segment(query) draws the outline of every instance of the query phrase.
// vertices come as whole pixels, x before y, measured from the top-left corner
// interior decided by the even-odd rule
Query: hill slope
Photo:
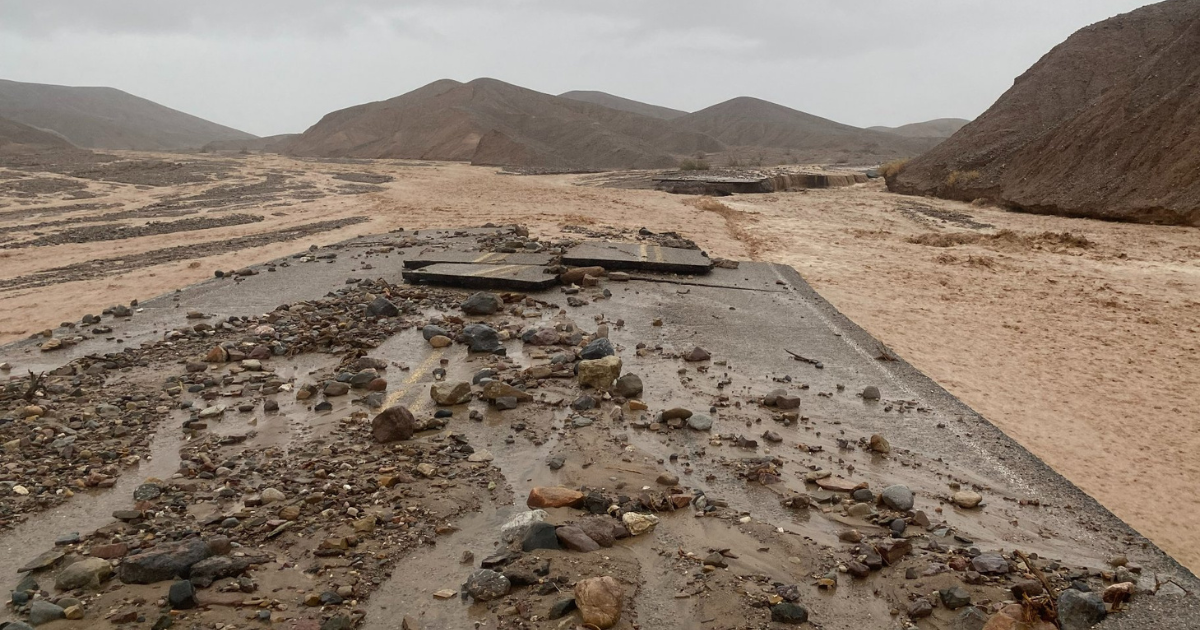
[[[166,150],[200,147],[210,142],[224,140],[251,139],[252,135],[175,110],[113,88],[101,87],[71,87],[0,80],[0,116],[31,126],[55,131],[79,147],[103,149]]]
[[[887,133],[867,130],[836,122],[756,98],[738,97],[671,121],[680,129],[711,136],[730,147],[764,147],[788,150],[812,161],[823,161],[836,154],[846,159],[865,161],[875,159],[883,160],[919,154],[932,146],[936,141],[920,138],[906,138]]]
[[[298,138],[301,134],[292,133],[288,134],[279,134],[265,137],[231,140],[223,140],[211,142],[204,145],[201,150],[205,152],[240,151],[257,151],[271,153],[283,153],[294,139]]]
[[[1168,0],[1081,29],[1038,61],[985,113],[935,149],[914,160],[888,180],[892,191],[914,194],[931,194],[958,199],[990,198],[1024,211],[1144,222],[1200,225],[1200,72],[1200,4],[1191,0]]]
[[[875,126],[866,128],[869,130],[889,133],[906,137],[921,138],[948,138],[971,121],[958,118],[942,118],[923,122],[906,124],[898,127]]]
[[[0,153],[9,154],[59,150],[72,150],[77,149],[69,141],[54,133],[38,129],[4,118],[0,118]]]
[[[676,132],[666,121],[571,99],[556,97],[491,79],[477,79],[466,84],[444,79],[389,100],[360,105],[331,113],[292,142],[288,150],[291,154],[330,157],[394,158],[470,161],[475,164],[575,168],[663,168],[677,163],[671,152],[694,150],[720,150],[719,143],[693,134]]]
[[[559,97],[587,102],[615,109],[639,114],[665,120],[671,120],[685,115],[689,112],[641,102],[598,91],[591,91],[578,90],[561,93]]]

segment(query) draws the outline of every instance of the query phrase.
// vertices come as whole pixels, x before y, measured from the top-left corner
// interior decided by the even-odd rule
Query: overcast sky
[[[1149,3],[1142,0],[838,0],[714,1],[428,0],[406,1],[360,0],[0,0],[0,78],[41,83],[112,86],[201,117],[259,135],[303,131],[327,112],[363,102],[389,98],[443,77],[466,81],[484,75],[552,94],[575,89],[593,89],[679,109],[696,110],[739,95],[753,96],[857,126],[895,125],[941,117],[973,118],[986,109],[1029,66],[1078,28]]]

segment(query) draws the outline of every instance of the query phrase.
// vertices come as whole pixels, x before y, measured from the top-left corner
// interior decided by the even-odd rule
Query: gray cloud
[[[974,117],[988,107],[1031,63],[1080,27],[1148,3],[1143,0],[909,0],[905,2],[850,3],[839,0],[787,2],[693,0],[686,2],[440,1],[209,0],[201,3],[151,0],[0,0],[0,77],[26,81],[82,85],[110,85],[215,121],[262,135],[303,130],[329,111],[366,101],[388,98],[445,76],[461,80],[489,76],[553,94],[571,89],[595,89],[691,111],[740,95],[752,95],[854,125],[899,124],[940,117]]]

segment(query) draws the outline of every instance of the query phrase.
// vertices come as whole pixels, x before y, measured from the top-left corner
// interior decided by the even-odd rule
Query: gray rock
[[[0,624],[0,630],[33,630],[32,626],[22,622],[18,621],[10,622],[4,624]]]
[[[586,345],[580,354],[580,358],[586,360],[593,360],[615,355],[615,349],[610,341],[606,338],[597,338]]]
[[[872,503],[876,501],[876,498],[874,494],[871,490],[864,488],[855,489],[851,494],[852,498],[856,501],[866,503]]]
[[[56,588],[65,591],[83,588],[98,589],[102,583],[112,575],[113,571],[108,561],[100,558],[88,558],[72,564],[61,571],[56,580]]]
[[[482,353],[495,353],[503,348],[502,347],[497,331],[488,326],[481,324],[473,324],[466,326],[463,330],[462,335],[468,346],[469,352]]]
[[[422,328],[422,335],[425,341],[428,341],[435,336],[441,336],[450,337],[449,333],[442,327],[432,324],[428,324]]]
[[[556,534],[562,546],[568,549],[581,552],[590,552],[600,549],[600,545],[589,537],[580,527],[567,525],[556,529]]]
[[[771,607],[771,621],[773,622],[794,625],[805,623],[808,618],[808,612],[806,608],[801,605],[789,602],[782,602]]]
[[[65,613],[63,608],[43,600],[34,600],[30,606],[29,613],[29,623],[34,627],[57,620],[65,617]]]
[[[168,601],[171,608],[175,610],[187,610],[197,607],[197,602],[195,597],[196,592],[192,583],[187,580],[176,581],[170,588],[168,595]]]
[[[467,314],[472,315],[488,315],[496,313],[503,308],[503,300],[498,296],[489,292],[477,292],[469,297],[460,304],[460,308]]]
[[[272,557],[268,553],[259,555],[248,555],[236,557],[230,556],[214,556],[198,562],[191,567],[189,578],[193,585],[206,588],[216,580],[226,578],[239,576],[249,567],[271,561]]]
[[[695,413],[687,419],[687,424],[689,428],[699,431],[710,431],[713,425],[713,419],[706,414]]]
[[[951,630],[982,630],[988,621],[987,615],[977,607],[972,606],[966,608],[959,613],[954,619],[951,626]]]
[[[971,604],[971,596],[966,590],[960,587],[955,587],[947,589],[943,589],[938,592],[943,605],[950,610],[955,610]]]
[[[532,551],[538,549],[561,549],[556,533],[556,529],[552,524],[544,522],[535,522],[530,524],[522,539],[522,550],[526,552]]]
[[[641,378],[635,374],[629,373],[618,378],[615,383],[613,393],[625,398],[635,398],[641,395],[643,391],[643,384]]]
[[[378,296],[366,308],[367,315],[375,317],[397,317],[400,313],[400,309],[393,303],[383,296]]]
[[[1095,593],[1083,593],[1073,589],[1063,590],[1058,599],[1058,617],[1061,624],[1062,630],[1087,630],[1107,617],[1107,611],[1105,605],[1100,595]]]
[[[560,600],[551,606],[548,617],[551,620],[562,618],[577,608],[576,600],[573,598]]]
[[[862,398],[865,400],[879,400],[881,396],[879,389],[875,386],[866,386],[862,392]]]
[[[198,538],[194,538],[180,543],[159,545],[146,552],[126,557],[118,568],[117,575],[122,582],[129,584],[148,584],[188,576],[191,566],[213,555],[208,543]]]
[[[1008,574],[1010,569],[1008,562],[1001,555],[988,553],[979,555],[971,560],[972,569],[983,574]]]
[[[377,415],[372,421],[372,436],[377,442],[384,443],[411,439],[415,432],[416,422],[411,412],[405,407],[398,405],[392,407]]]
[[[901,485],[894,485],[887,488],[882,492],[881,497],[882,502],[892,509],[899,511],[907,511],[912,509],[914,504],[914,496],[911,490],[905,486]]]
[[[511,588],[511,584],[505,576],[498,572],[487,569],[481,569],[471,574],[466,583],[466,591],[477,601],[490,601],[507,595]]]
[[[133,493],[133,497],[135,501],[150,501],[158,498],[162,493],[162,488],[156,484],[146,483],[138,486]]]

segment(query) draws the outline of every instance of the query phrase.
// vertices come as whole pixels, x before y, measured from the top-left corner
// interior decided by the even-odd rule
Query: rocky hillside
[[[56,132],[77,146],[95,149],[166,150],[198,148],[212,141],[253,139],[252,135],[175,110],[113,88],[103,87],[73,87],[0,80],[0,115],[20,123]]]
[[[586,91],[579,90],[562,93],[560,97],[587,102],[611,108],[666,120],[671,120],[685,115],[689,112],[641,102],[598,91]]]
[[[971,121],[958,118],[942,118],[928,121],[907,124],[897,127],[875,126],[867,128],[869,130],[890,133],[906,137],[919,138],[948,138]]]
[[[989,110],[938,147],[890,173],[889,188],[898,192],[970,200],[984,197],[1022,211],[1140,222],[1200,225],[1200,68],[1200,1],[1169,0],[1083,28],[1051,51],[1025,73]]]

